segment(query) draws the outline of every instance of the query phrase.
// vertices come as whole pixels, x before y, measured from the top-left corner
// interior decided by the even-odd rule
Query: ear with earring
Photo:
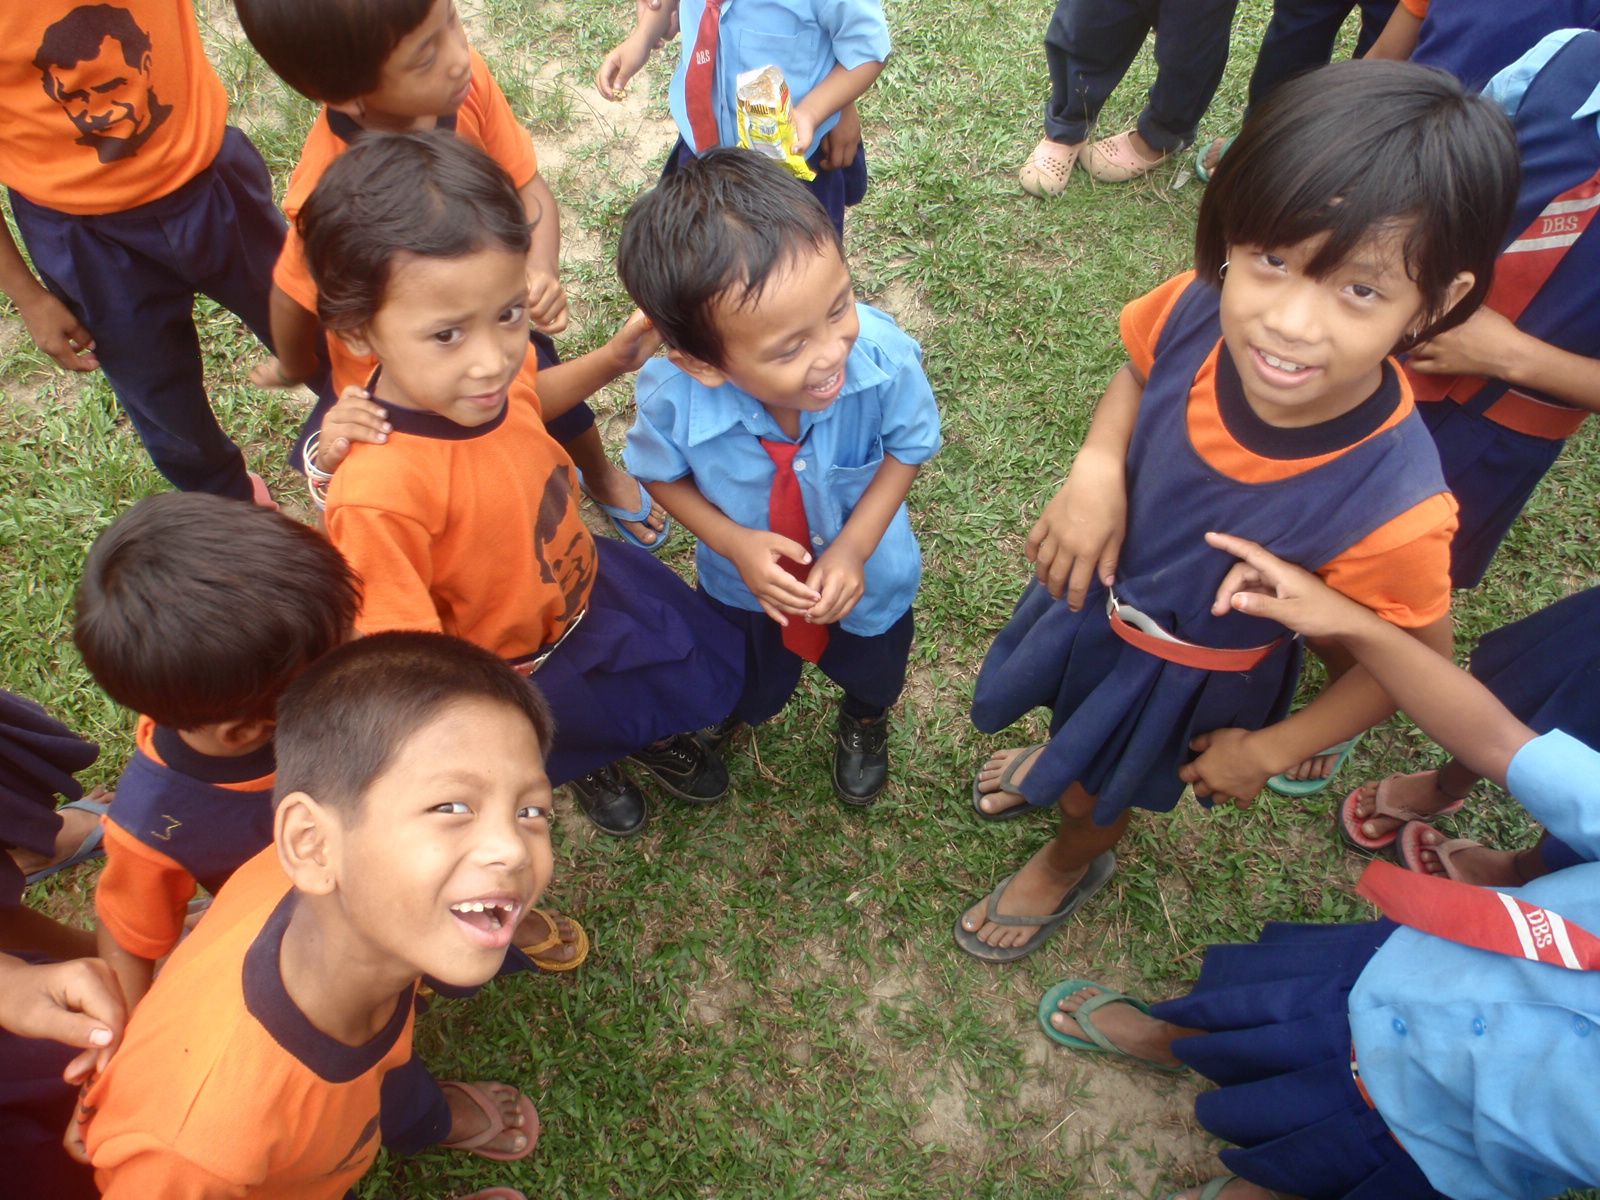
[[[1225,260],[1220,266],[1217,273],[1219,280],[1225,280],[1226,276],[1231,260]]]

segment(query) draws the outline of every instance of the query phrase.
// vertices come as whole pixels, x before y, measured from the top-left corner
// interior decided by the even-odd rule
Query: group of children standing
[[[67,367],[103,368],[161,470],[186,493],[143,500],[101,535],[84,566],[74,637],[95,680],[140,718],[137,750],[100,825],[109,861],[96,893],[101,967],[15,969],[19,1032],[55,1037],[63,1013],[93,1018],[66,1038],[86,1051],[33,1052],[21,1091],[49,1127],[52,1069],[86,1082],[70,1126],[87,1174],[33,1145],[63,1194],[342,1197],[377,1155],[438,1144],[502,1161],[533,1152],[540,1118],[513,1085],[434,1079],[410,1049],[418,1004],[471,992],[507,970],[574,970],[589,952],[582,925],[536,904],[551,876],[551,788],[565,784],[601,831],[637,834],[650,811],[630,767],[685,804],[723,799],[727,739],[781,712],[809,660],[842,689],[831,774],[841,802],[871,806],[887,785],[889,714],[904,684],[922,563],[905,501],[941,430],[917,345],[886,314],[856,301],[841,228],[867,177],[854,108],[890,52],[881,4],[640,0],[635,30],[599,67],[600,92],[615,97],[677,23],[683,50],[669,93],[681,140],[623,225],[617,270],[638,311],[599,351],[562,363],[548,337],[566,326],[557,203],[451,0],[236,0],[246,35],[282,79],[323,106],[278,215],[260,158],[224,117],[188,0],[7,10],[6,88],[28,95],[26,135],[0,134],[0,161],[38,277],[0,240],[0,280],[40,344]],[[1470,585],[1598,389],[1581,317],[1553,298],[1580,262],[1599,166],[1600,33],[1564,30],[1507,59],[1483,99],[1445,73],[1397,63],[1346,63],[1276,86],[1218,161],[1200,212],[1194,268],[1125,307],[1122,366],[1027,545],[1037,574],[985,660],[972,705],[975,725],[997,733],[1037,706],[1053,712],[1048,742],[995,754],[973,780],[971,805],[987,821],[1058,809],[1055,838],[956,922],[956,944],[990,963],[1029,955],[1109,880],[1133,809],[1254,799],[1274,775],[1291,791],[1400,705],[1481,773],[1514,788],[1574,860],[1593,857],[1593,750],[1558,732],[1538,738],[1450,665],[1450,587]],[[1240,1148],[1203,1195],[1537,1195],[1599,1178],[1592,1142],[1539,1117],[1577,1102],[1596,1004],[1586,866],[1556,871],[1517,900],[1448,879],[1451,850],[1423,839],[1412,876],[1375,870],[1363,885],[1393,920],[1373,927],[1269,929],[1257,947],[1214,950],[1194,994],[1155,1010],[1089,980],[1069,980],[1040,1003],[1045,1032],[1064,1044],[1207,1074],[1201,1121]],[[200,290],[235,308],[272,350],[254,380],[319,391],[300,454],[326,536],[283,517],[209,413],[188,302]],[[734,143],[737,74],[781,65],[809,183]],[[19,701],[11,724],[35,769],[7,783],[5,819],[31,817],[85,765],[85,746]],[[637,371],[637,411],[619,470],[601,445],[586,398]],[[653,557],[676,522],[698,538],[695,590]],[[78,846],[64,822],[16,841],[49,871]],[[1291,715],[1304,643],[1329,663],[1329,688]],[[1399,809],[1358,788],[1343,820],[1359,836]],[[620,538],[593,538],[577,511],[585,491],[610,515]],[[117,335],[116,304],[164,331]],[[216,898],[186,938],[198,886]]]

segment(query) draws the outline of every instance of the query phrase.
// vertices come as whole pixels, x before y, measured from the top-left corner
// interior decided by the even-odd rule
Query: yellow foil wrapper
[[[781,70],[772,64],[762,68],[740,73],[737,78],[737,120],[739,145],[778,160],[802,181],[815,180],[816,174],[801,156],[793,152],[795,133],[791,118],[789,89]]]

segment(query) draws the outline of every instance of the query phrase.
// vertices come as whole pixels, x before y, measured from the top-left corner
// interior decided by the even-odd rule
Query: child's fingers
[[[1069,608],[1075,612],[1081,610],[1084,604],[1088,589],[1097,577],[1097,564],[1083,556],[1074,556],[1071,561],[1071,568],[1067,576],[1065,594]]]

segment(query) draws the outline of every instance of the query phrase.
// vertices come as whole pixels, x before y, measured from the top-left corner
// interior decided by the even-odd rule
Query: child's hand
[[[1280,559],[1252,541],[1226,534],[1211,532],[1206,534],[1207,543],[1243,560],[1232,567],[1217,591],[1211,613],[1221,616],[1231,609],[1279,622],[1295,632],[1310,637],[1340,638],[1358,630],[1363,622],[1381,620],[1369,611],[1326,585],[1312,573]]]
[[[38,347],[60,366],[68,370],[83,372],[97,369],[100,365],[94,353],[94,340],[90,333],[58,297],[41,287],[33,294],[17,306],[29,335]]]
[[[1061,598],[1064,587],[1068,604],[1073,611],[1081,610],[1089,585],[1096,577],[1108,587],[1112,584],[1126,527],[1127,507],[1124,463],[1108,455],[1079,453],[1065,485],[1047,505],[1028,535],[1026,557],[1035,564],[1036,576],[1054,598]]]
[[[1462,324],[1413,348],[1408,357],[1408,365],[1425,374],[1450,375],[1506,376],[1522,344],[1529,337],[1504,316],[1486,307],[1481,307]]]
[[[601,95],[608,100],[619,101],[626,97],[626,85],[647,62],[653,47],[637,30],[608,53],[596,75],[596,86]]]
[[[1197,797],[1204,797],[1218,803],[1232,802],[1239,808],[1249,807],[1266,785],[1268,779],[1280,766],[1261,761],[1257,753],[1258,741],[1250,731],[1237,728],[1225,728],[1197,736],[1190,743],[1190,749],[1201,752],[1196,759],[1182,766],[1179,771],[1180,778],[1191,785]]]
[[[640,369],[662,345],[662,340],[649,319],[636,309],[624,325],[608,342],[607,348],[614,355],[617,375],[629,374]]]
[[[384,408],[372,400],[368,392],[359,386],[350,385],[343,390],[337,403],[325,414],[320,428],[315,465],[318,470],[330,475],[334,473],[347,456],[353,443],[383,444],[392,430]]]
[[[831,624],[843,619],[854,607],[864,593],[864,560],[857,554],[836,543],[818,558],[806,580],[807,585],[816,590],[821,599],[806,613],[806,620],[814,625]]]
[[[740,534],[729,556],[745,584],[756,598],[767,615],[781,625],[787,626],[790,615],[803,615],[817,605],[822,596],[815,589],[798,580],[779,564],[779,558],[788,558],[804,566],[811,562],[811,554],[800,544],[770,531],[745,529]]]
[[[839,120],[821,142],[821,158],[818,165],[821,170],[841,169],[853,165],[861,144],[861,122],[855,103],[851,102],[839,111]]]
[[[562,332],[567,328],[569,321],[567,298],[563,287],[555,275],[529,266],[527,281],[529,291],[528,310],[530,320],[536,329],[546,334],[554,335]]]
[[[298,386],[303,381],[292,378],[283,368],[280,360],[275,356],[270,356],[252,366],[249,373],[249,380],[252,386],[265,390],[284,389]]]
[[[794,105],[791,110],[791,124],[794,131],[793,153],[804,159],[808,156],[815,138],[815,131],[819,121],[810,111],[803,101]]]
[[[68,1065],[62,1076],[68,1083],[79,1084],[104,1067],[120,1041],[126,1021],[126,1009],[120,987],[110,967],[100,959],[88,958],[33,966],[9,958],[0,985],[0,1025],[22,1036],[56,1041],[83,1050]]]

